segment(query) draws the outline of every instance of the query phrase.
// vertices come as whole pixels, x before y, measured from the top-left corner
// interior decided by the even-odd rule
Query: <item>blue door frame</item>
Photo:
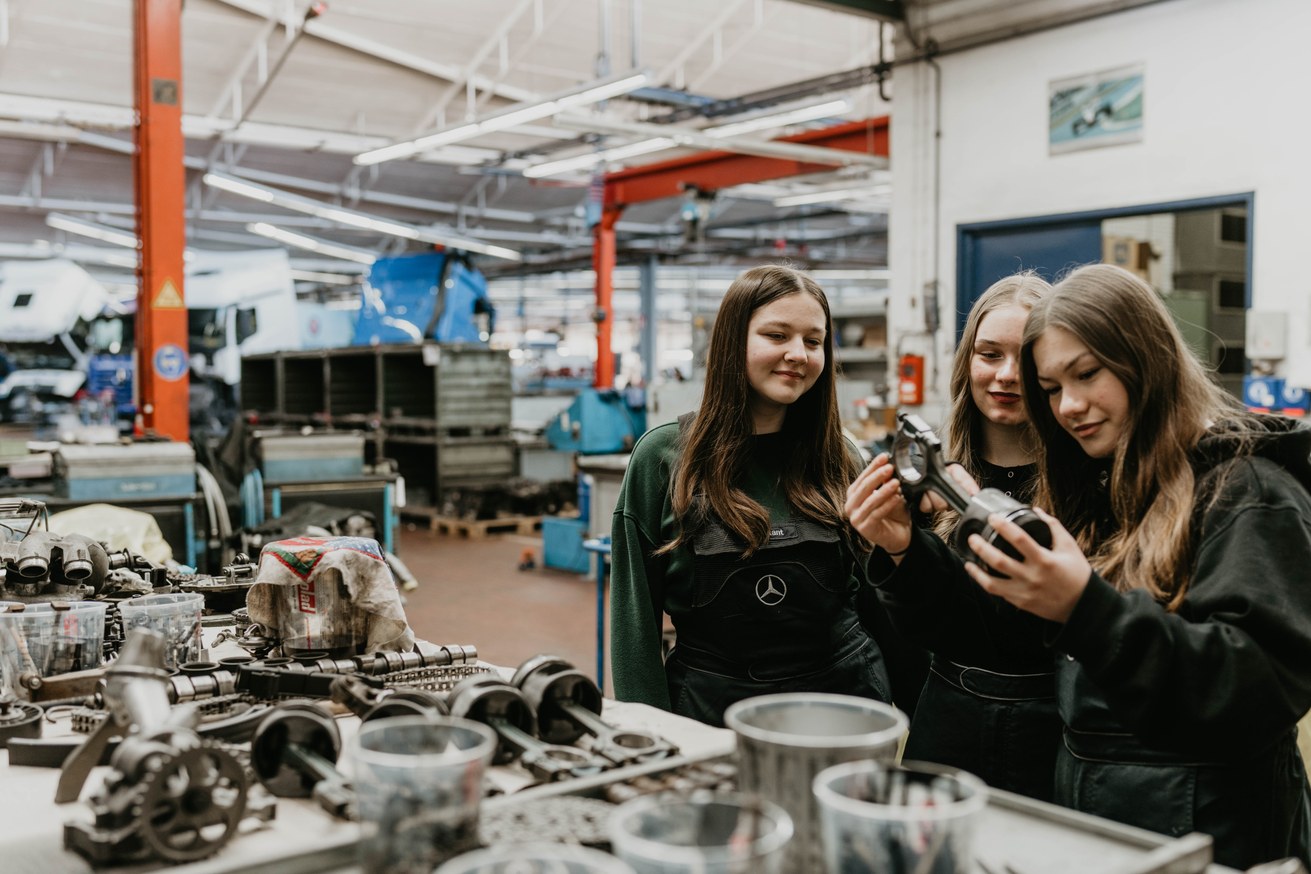
[[[1247,286],[1245,307],[1250,308],[1252,295],[1252,259],[1254,247],[1254,191],[1237,194],[1074,213],[1066,213],[990,222],[963,224],[957,226],[956,337],[959,341],[969,309],[978,296],[996,279],[1022,267],[1035,270],[1050,279],[1072,266],[1071,262],[1100,261],[1100,223],[1105,219],[1161,213],[1239,206],[1247,208],[1246,266]],[[1003,241],[1016,247],[1013,268],[988,278],[986,262],[990,257],[989,244]],[[1095,228],[1099,240],[1096,254],[1090,248],[1091,232]]]

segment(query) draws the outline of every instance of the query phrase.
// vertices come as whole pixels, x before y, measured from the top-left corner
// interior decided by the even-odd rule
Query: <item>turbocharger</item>
[[[92,594],[101,591],[111,570],[127,566],[131,557],[125,552],[111,553],[100,543],[85,535],[77,534],[57,534],[46,531],[33,531],[18,541],[0,542],[0,597],[21,600],[45,599],[50,597],[77,598],[81,587],[88,587]]]

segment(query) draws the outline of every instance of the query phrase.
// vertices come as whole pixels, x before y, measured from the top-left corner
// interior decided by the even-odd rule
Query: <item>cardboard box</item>
[[[876,322],[871,323],[865,327],[863,332],[860,345],[865,348],[882,348],[887,346],[887,327],[885,321],[880,320]]]
[[[1151,244],[1131,237],[1104,236],[1102,259],[1104,263],[1113,264],[1124,268],[1150,283],[1150,265],[1153,256]]]

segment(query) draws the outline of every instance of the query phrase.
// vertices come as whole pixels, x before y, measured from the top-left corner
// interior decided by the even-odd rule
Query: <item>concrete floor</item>
[[[473,644],[483,661],[512,668],[534,655],[550,653],[568,660],[591,677],[596,675],[596,583],[590,576],[543,568],[541,535],[494,534],[483,539],[470,539],[454,534],[431,534],[424,525],[402,525],[398,554],[420,583],[416,590],[406,593],[406,614],[416,635],[433,643]],[[522,572],[517,568],[524,550],[532,551],[536,567]]]

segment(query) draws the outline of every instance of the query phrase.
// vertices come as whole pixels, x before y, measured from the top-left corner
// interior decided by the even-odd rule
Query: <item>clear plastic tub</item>
[[[753,697],[733,704],[725,712],[725,724],[737,734],[738,789],[757,793],[780,805],[792,816],[796,833],[788,849],[787,871],[817,872],[822,868],[822,850],[819,837],[819,811],[810,786],[816,774],[837,763],[866,759],[893,760],[910,723],[906,715],[889,704],[854,696],[820,693],[787,693]]]
[[[358,861],[366,874],[430,874],[436,865],[479,846],[478,826],[483,777],[497,745],[497,734],[489,727],[469,720],[445,716],[421,717],[394,717],[362,724],[350,747],[349,760],[358,801],[361,829]]]
[[[964,772],[926,763],[861,761],[833,766],[817,775],[812,786],[821,811],[821,829],[825,871],[835,874],[857,871],[912,871],[927,874],[969,874],[973,873],[972,837],[987,801],[987,789],[979,778]]]
[[[758,796],[735,793],[695,793],[691,796],[668,793],[640,797],[624,803],[610,817],[609,830],[615,854],[639,874],[780,874],[785,871],[785,850],[794,830],[791,818],[781,807]]]
[[[197,593],[176,593],[145,596],[124,601],[118,604],[125,638],[134,628],[145,627],[164,635],[166,667],[173,668],[189,662],[205,661],[205,651],[202,638],[201,618],[204,604],[204,595]]]
[[[0,681],[5,691],[15,691],[24,675],[43,677],[98,667],[102,664],[106,603],[95,601],[78,601],[55,606],[48,603],[20,604],[2,601],[0,616]],[[17,606],[22,612],[12,612]]]

